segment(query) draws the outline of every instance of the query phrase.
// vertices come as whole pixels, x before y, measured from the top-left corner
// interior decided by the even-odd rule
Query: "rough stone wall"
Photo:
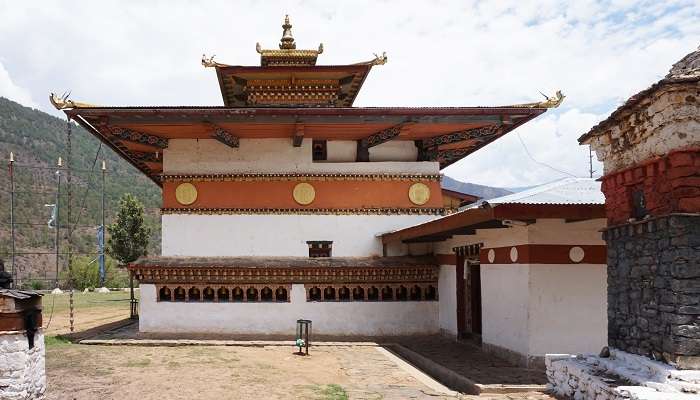
[[[700,212],[700,149],[688,149],[673,152],[666,156],[650,160],[640,165],[607,175],[603,178],[602,189],[606,198],[606,212],[609,225],[614,225],[624,223],[633,216],[633,193],[637,191],[644,193],[645,207],[649,215],[656,216],[666,215],[675,212]],[[700,130],[695,134],[700,138]]]
[[[700,146],[700,85],[700,81],[664,84],[662,85],[628,110],[622,113],[612,121],[607,121],[602,133],[590,139],[589,143],[596,152],[599,160],[603,161],[606,175],[641,163],[649,159],[665,155],[674,150]]]
[[[700,215],[682,215],[676,214],[612,228],[605,233],[608,249],[608,335],[609,345],[629,352],[675,363],[681,368],[700,368]]]
[[[46,388],[44,334],[40,331],[35,334],[34,348],[29,349],[26,333],[20,332],[0,332],[0,399],[7,400],[18,400],[43,399]]]

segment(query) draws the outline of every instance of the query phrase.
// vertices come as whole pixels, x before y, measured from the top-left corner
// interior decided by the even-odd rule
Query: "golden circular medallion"
[[[303,182],[296,185],[293,190],[293,197],[296,202],[301,205],[307,205],[313,202],[315,198],[315,189],[310,183]]]
[[[183,205],[189,205],[195,202],[197,198],[197,189],[193,184],[186,182],[178,185],[175,191],[176,200]]]
[[[430,190],[428,186],[422,183],[414,183],[409,189],[408,195],[411,202],[417,205],[424,205],[429,201],[430,197]]]

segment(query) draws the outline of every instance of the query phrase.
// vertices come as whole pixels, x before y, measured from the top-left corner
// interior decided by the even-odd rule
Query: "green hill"
[[[13,152],[15,156],[15,211],[16,253],[48,253],[44,254],[23,254],[15,256],[19,277],[25,280],[46,277],[52,280],[55,274],[55,230],[46,226],[50,216],[50,208],[44,205],[55,203],[56,180],[56,167],[58,156],[67,161],[67,122],[38,110],[25,107],[0,96],[0,157],[4,163],[0,177],[0,254],[5,261],[6,267],[10,266],[10,183],[8,167],[9,153]],[[161,199],[160,188],[106,146],[100,146],[100,141],[76,124],[72,124],[71,144],[72,150],[71,196],[72,200],[71,223],[75,228],[72,238],[74,251],[89,256],[96,252],[96,229],[101,219],[101,161],[105,160],[107,168],[105,183],[105,210],[107,225],[115,213],[119,198],[128,191],[136,196],[146,207],[149,224],[153,232],[149,252],[153,254],[160,254],[160,219],[159,210]],[[68,223],[68,194],[67,175],[64,170],[61,180],[60,213],[61,226],[66,227]],[[68,229],[61,228],[60,252],[67,252],[68,244],[67,237]],[[61,268],[65,268],[66,256],[60,259]]]

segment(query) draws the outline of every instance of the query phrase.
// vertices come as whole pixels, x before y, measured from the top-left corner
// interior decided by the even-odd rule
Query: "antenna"
[[[595,172],[593,169],[593,162],[592,164],[593,155],[591,146],[589,144],[589,177],[592,178],[593,178],[593,173]]]

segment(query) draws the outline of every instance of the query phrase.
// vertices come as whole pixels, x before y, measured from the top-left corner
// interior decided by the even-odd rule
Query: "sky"
[[[27,2],[0,0],[0,95],[60,117],[48,101],[48,93],[70,91],[74,100],[103,105],[223,105],[214,70],[201,67],[200,56],[215,54],[218,62],[236,65],[260,65],[255,42],[268,49],[278,46],[284,14],[289,13],[298,48],[315,49],[321,41],[325,45],[318,64],[342,64],[371,60],[374,53],[387,52],[388,64],[373,68],[354,106],[494,106],[536,101],[561,89],[566,96],[564,103],[444,170],[446,175],[464,181],[493,186],[516,187],[535,185],[568,176],[589,176],[589,148],[578,145],[577,138],[607,116],[627,98],[665,76],[672,64],[700,46],[700,0],[628,1],[405,1],[175,1],[109,1]],[[594,159],[595,178],[602,173],[602,166]]]

